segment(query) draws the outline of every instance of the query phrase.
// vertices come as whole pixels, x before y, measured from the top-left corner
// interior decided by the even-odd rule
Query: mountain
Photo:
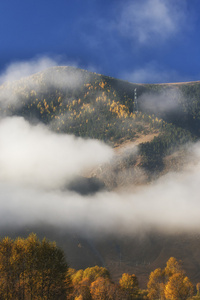
[[[30,122],[34,124],[41,122],[49,126],[54,132],[101,140],[110,145],[114,148],[116,155],[114,160],[74,179],[67,188],[84,195],[94,193],[102,189],[117,191],[121,189],[132,189],[152,183],[158,178],[171,171],[175,172],[184,169],[192,160],[188,152],[188,144],[198,141],[200,136],[200,82],[164,84],[135,84],[83,70],[70,67],[54,67],[15,82],[7,82],[0,86],[0,116],[22,116]],[[200,256],[198,252],[200,244],[200,235],[195,233],[186,235],[178,234],[163,234],[152,232],[139,236],[108,236],[99,238],[89,237],[76,233],[59,231],[44,224],[39,224],[28,229],[16,230],[12,228],[1,228],[1,235],[8,234],[12,237],[20,234],[26,235],[27,231],[34,230],[40,236],[45,235],[49,238],[55,240],[64,248],[71,267],[82,268],[96,264],[107,266],[115,280],[124,272],[135,273],[139,278],[141,285],[145,286],[149,273],[157,267],[162,267],[171,255],[184,261],[184,267],[195,283],[199,280],[200,270]]]
[[[182,145],[198,138],[200,133],[199,129],[200,115],[199,111],[200,102],[198,97],[200,90],[200,82],[155,85],[143,84],[134,84],[109,77],[70,67],[55,67],[21,80],[5,84],[0,87],[1,115],[20,115],[32,122],[42,122],[50,125],[51,129],[57,132],[73,134],[77,136],[88,137],[105,141],[115,147],[129,141],[139,143],[139,153],[141,157],[139,165],[149,172],[162,171],[164,167],[163,159],[166,155],[170,155]],[[133,101],[136,93],[137,103]],[[127,163],[130,164],[130,157]],[[150,139],[146,138],[149,134]]]

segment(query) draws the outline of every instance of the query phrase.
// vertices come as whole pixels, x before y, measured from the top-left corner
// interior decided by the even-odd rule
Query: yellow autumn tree
[[[90,292],[93,300],[103,300],[108,299],[112,300],[117,299],[114,295],[116,295],[114,289],[113,289],[115,286],[109,279],[101,277],[99,277],[91,284],[90,288]]]
[[[66,281],[67,270],[67,266],[64,255],[61,249],[57,248],[56,244],[50,242],[44,239],[41,243],[35,234],[32,234],[26,239],[19,238],[13,241],[9,238],[5,238],[0,241],[0,299],[4,299],[8,300],[15,299],[33,299],[42,300],[60,299],[64,297],[68,281]]]
[[[170,257],[166,264],[166,266],[164,270],[165,274],[165,277],[170,277],[174,274],[179,273],[183,273],[182,264],[182,262],[181,261],[177,261],[176,258],[172,257]]]
[[[88,278],[89,281],[91,282],[95,281],[98,277],[101,277],[110,279],[110,275],[108,270],[106,268],[97,266],[93,266],[95,267],[86,268],[83,273],[83,279]]]
[[[194,288],[188,277],[186,275],[185,277],[183,273],[176,273],[172,275],[169,280],[165,287],[165,296],[167,300],[186,300],[193,295],[194,292]]]
[[[26,292],[27,286],[26,270],[27,258],[26,254],[27,252],[27,245],[26,241],[22,238],[17,238],[13,244],[12,255],[11,259],[17,279],[15,282],[15,295],[16,299],[25,299]]]
[[[14,294],[15,278],[14,270],[12,262],[12,258],[13,242],[8,236],[1,241],[0,246],[0,299],[12,299],[12,295]]]
[[[123,273],[121,279],[119,281],[120,286],[123,291],[125,292],[128,299],[134,299],[138,296],[139,290],[139,285],[137,277],[133,274],[131,275],[127,273]]]
[[[151,300],[159,299],[162,300],[185,300],[190,298],[193,294],[194,289],[192,284],[189,279],[185,274],[183,268],[182,270],[182,265],[181,261],[177,261],[173,256],[167,261],[166,266],[163,270],[159,268],[154,271],[150,274],[148,285],[147,284],[148,290],[148,298]]]
[[[79,284],[79,282],[81,282],[83,278],[83,272],[85,272],[81,269],[77,271],[73,274],[71,274],[71,277],[73,285]]]
[[[200,297],[200,283],[199,281],[196,285],[197,295],[197,297]]]
[[[157,269],[156,269],[152,272],[151,272],[147,286],[148,292],[148,297],[150,300],[159,299],[165,299],[164,292],[164,286],[165,288],[164,281],[165,283],[164,272],[159,268]]]
[[[110,280],[110,275],[107,269],[102,267],[96,266],[92,267],[89,267],[84,270],[81,269],[77,271],[70,268],[68,273],[71,277],[71,278],[73,285],[73,292],[70,299],[74,299],[74,297],[82,297],[83,300],[89,300],[91,297],[90,288],[92,283],[98,279],[99,277]]]

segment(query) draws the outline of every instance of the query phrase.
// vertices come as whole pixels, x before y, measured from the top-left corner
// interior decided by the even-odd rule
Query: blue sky
[[[0,72],[5,73],[7,68],[14,63],[41,61],[41,58],[49,59],[59,65],[72,65],[106,75],[134,82],[140,82],[151,83],[200,80],[200,61],[199,57],[200,49],[200,0],[194,0],[61,0],[53,1],[39,0],[0,0]]]

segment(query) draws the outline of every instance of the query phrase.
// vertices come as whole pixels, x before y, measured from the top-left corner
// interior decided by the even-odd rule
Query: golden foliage
[[[35,234],[32,234],[26,239],[19,238],[14,241],[8,238],[4,238],[0,243],[0,299],[8,299],[6,300],[15,299],[59,299],[60,296],[65,294],[66,286],[65,278],[66,278],[67,265],[65,261],[63,252],[57,248],[55,243],[52,243],[44,239],[41,243]]]
[[[121,279],[119,281],[120,286],[128,295],[130,299],[134,299],[138,295],[139,291],[139,285],[137,277],[133,274],[131,275],[127,273],[123,273]]]
[[[194,291],[194,288],[188,277],[181,273],[175,273],[170,277],[168,282],[165,286],[165,296],[167,300],[177,300],[182,299],[180,300],[185,300],[192,296]]]
[[[148,298],[151,300],[157,299],[170,300],[185,300],[193,295],[194,289],[192,284],[182,269],[181,262],[176,260],[173,256],[167,261],[165,269],[161,270],[160,268],[155,270],[151,273],[149,277],[149,281],[147,286],[148,290]]]

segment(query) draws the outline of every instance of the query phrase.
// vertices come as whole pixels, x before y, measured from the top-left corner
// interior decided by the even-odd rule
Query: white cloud
[[[8,182],[45,188],[60,188],[82,172],[99,164],[107,162],[112,156],[112,149],[99,141],[93,140],[85,140],[81,138],[77,138],[71,135],[54,133],[49,130],[43,125],[32,126],[22,118],[18,117],[6,118],[0,121],[0,181]]]
[[[69,66],[77,68],[79,68],[79,63],[71,60],[65,59],[60,56],[53,58],[46,56],[38,56],[38,57],[28,60],[16,61],[9,64],[0,74],[0,85],[6,82],[10,82],[22,79],[34,74],[45,70],[52,67],[59,66]],[[92,72],[98,72],[97,67],[91,64],[90,64],[86,66],[86,69]],[[53,84],[58,86],[59,82],[60,79],[61,81],[60,86],[64,85],[62,84],[62,78],[56,78],[56,83],[54,82],[49,82],[49,84]],[[65,81],[66,83],[66,79],[65,77]],[[67,79],[70,80],[70,78]]]
[[[140,108],[151,113],[158,114],[162,114],[160,115],[161,117],[164,112],[164,114],[172,112],[184,113],[180,104],[180,98],[183,102],[184,96],[180,89],[170,87],[169,89],[165,89],[162,91],[156,93],[150,92],[152,93],[144,93],[138,100],[140,103]]]
[[[134,39],[141,44],[152,44],[156,41],[160,42],[165,40],[173,36],[182,30],[185,22],[186,21],[185,2],[184,0],[144,0],[140,1],[130,1],[128,5],[124,5],[122,11],[121,16],[118,23],[118,28],[122,35],[124,35]]]
[[[20,226],[44,223],[65,228],[92,233],[98,233],[134,234],[142,231],[155,230],[167,232],[186,232],[199,230],[200,226],[199,209],[200,211],[199,194],[200,164],[200,147],[198,143],[190,149],[190,157],[196,158],[196,163],[182,173],[176,174],[169,174],[150,185],[141,187],[134,191],[102,192],[88,196],[82,196],[77,193],[59,190],[63,185],[76,175],[96,165],[109,161],[113,155],[112,150],[107,146],[97,141],[91,140],[85,140],[71,136],[52,133],[42,125],[32,126],[22,118],[13,117],[0,120],[0,203],[1,207],[0,214],[0,226],[6,226],[11,225]]]
[[[18,61],[14,62],[7,66],[7,68],[1,73],[0,78],[0,85],[4,82],[18,80],[20,79],[28,76],[46,69],[54,66],[58,65],[58,61],[54,59],[47,57],[41,57],[27,61]]]
[[[91,233],[113,233],[118,235],[123,234],[132,234],[156,230],[162,232],[180,233],[181,232],[199,231],[200,226],[199,209],[200,211],[199,193],[200,166],[198,162],[195,166],[181,174],[169,174],[153,184],[131,193],[129,192],[118,193],[112,192],[103,192],[90,196],[81,196],[75,193],[56,191],[57,190],[49,191],[27,188],[23,188],[20,186],[14,186],[10,183],[0,183],[0,197],[1,201],[0,222],[1,225],[10,225],[21,226],[34,224],[45,223],[60,227],[64,229],[68,228]],[[199,159],[200,148],[199,143],[192,152]]]

